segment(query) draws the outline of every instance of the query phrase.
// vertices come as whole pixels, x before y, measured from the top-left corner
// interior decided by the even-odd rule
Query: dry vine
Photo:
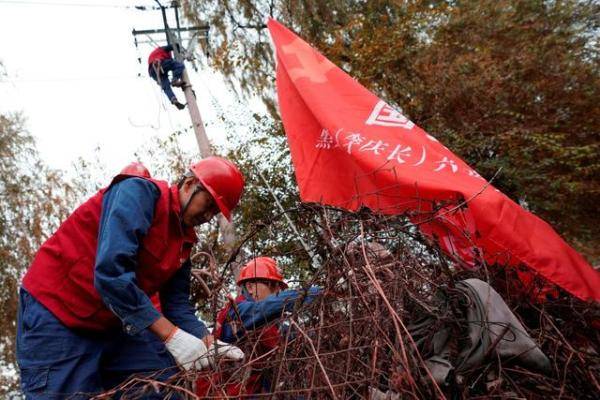
[[[541,279],[526,287],[519,282],[515,269],[495,265],[473,270],[460,269],[429,240],[421,236],[406,216],[381,217],[365,211],[353,213],[319,207],[302,206],[295,210],[318,237],[314,247],[320,266],[302,287],[320,286],[324,294],[307,306],[298,301],[293,312],[283,315],[278,321],[282,335],[279,347],[266,353],[260,351],[255,332],[249,332],[246,339],[238,344],[246,353],[245,362],[237,364],[221,360],[214,370],[189,374],[180,373],[168,382],[160,383],[149,377],[137,377],[117,388],[128,399],[136,398],[149,391],[160,391],[164,398],[195,398],[193,384],[199,376],[214,383],[207,398],[227,398],[226,386],[244,381],[252,371],[261,371],[271,384],[264,393],[236,397],[280,399],[341,399],[522,398],[593,399],[600,393],[600,340],[599,335],[600,307],[582,302],[560,291],[555,298],[538,302]],[[494,348],[502,338],[497,339],[486,352],[484,362],[476,368],[455,371],[444,384],[436,384],[425,362],[433,353],[432,335],[441,329],[449,329],[452,334],[449,358],[451,362],[466,341],[461,295],[454,287],[459,280],[475,277],[489,282],[501,295],[551,361],[551,371],[541,372],[525,368],[510,360],[502,360],[494,355]],[[209,290],[205,281],[200,284],[204,292],[214,297],[207,301],[214,316],[226,299],[224,282],[232,278],[224,268],[216,286]],[[428,335],[413,335],[410,327],[427,318],[433,322]],[[268,226],[284,222],[281,214],[268,224],[258,224],[241,245],[247,245],[255,233]],[[214,278],[214,266],[199,275]],[[440,292],[447,300],[445,308],[437,300]],[[114,390],[100,397],[110,397]]]

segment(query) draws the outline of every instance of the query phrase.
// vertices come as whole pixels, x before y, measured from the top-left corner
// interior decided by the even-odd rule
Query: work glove
[[[197,369],[204,369],[214,365],[215,361],[215,346],[214,344],[208,349],[202,340],[178,328],[175,331],[165,342],[165,346],[180,366],[186,370]],[[244,354],[239,348],[222,342],[217,340],[217,344],[216,355],[235,360],[243,360]]]
[[[165,342],[165,346],[180,366],[186,370],[207,368],[210,364],[207,355],[207,348],[202,340],[178,328],[175,328],[175,332],[170,335]]]
[[[237,347],[219,340],[215,340],[215,342],[209,346],[208,353],[208,358],[210,365],[214,367],[218,358],[224,358],[229,360],[240,361],[244,359],[244,353]],[[215,354],[215,349],[216,351],[216,357]]]

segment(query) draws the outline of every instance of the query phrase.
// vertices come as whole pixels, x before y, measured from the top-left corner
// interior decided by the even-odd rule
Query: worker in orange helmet
[[[298,299],[303,299],[304,305],[312,302],[321,292],[321,288],[313,287],[307,290],[297,290],[289,289],[275,260],[269,257],[258,257],[249,261],[241,270],[237,281],[241,294],[233,301],[218,313],[214,333],[214,337],[227,343],[236,344],[246,340],[251,340],[257,343],[252,346],[256,350],[252,358],[257,358],[277,348],[280,342],[281,336],[277,320],[284,311],[292,311]],[[227,395],[234,396],[270,392],[270,383],[267,376],[267,370],[261,367],[260,363],[254,362],[253,367],[253,372],[242,382],[228,384],[225,389]],[[197,380],[197,396],[206,396],[210,394],[214,384],[221,382],[222,377],[214,374],[211,380],[202,377]]]
[[[213,364],[217,354],[234,359],[243,359],[243,353],[234,346],[214,341],[203,322],[195,317],[195,309],[190,301],[191,250],[197,240],[194,227],[208,222],[220,212],[229,220],[240,199],[244,185],[244,177],[234,164],[220,157],[208,157],[191,165],[188,172],[175,184],[151,178],[147,169],[140,164],[129,165],[104,188],[78,207],[39,249],[22,282],[18,309],[16,354],[21,376],[21,388],[27,399],[70,398],[88,397],[116,386],[132,375],[141,376],[148,375],[157,380],[167,380],[181,368],[185,370],[207,368]],[[126,395],[138,398],[164,398],[164,394],[139,388],[142,393],[131,393],[135,386]],[[150,300],[160,294],[160,311]]]

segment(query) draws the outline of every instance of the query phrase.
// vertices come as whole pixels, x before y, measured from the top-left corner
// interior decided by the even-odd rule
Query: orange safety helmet
[[[213,197],[222,214],[230,221],[231,219],[231,212],[237,205],[240,199],[245,184],[243,176],[237,167],[230,161],[220,157],[212,156],[201,160],[191,165],[190,169],[204,187]]]
[[[119,175],[126,175],[137,176],[147,178],[151,178],[149,170],[140,162],[132,162],[125,167],[120,171]]]
[[[283,288],[287,288],[289,286],[283,281],[283,277],[277,265],[277,263],[273,258],[267,257],[258,257],[249,261],[241,270],[237,281],[237,285],[240,286],[246,281],[254,279],[263,279],[278,282]]]

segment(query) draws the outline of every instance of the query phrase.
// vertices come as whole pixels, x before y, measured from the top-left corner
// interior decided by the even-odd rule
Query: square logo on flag
[[[399,112],[395,110],[383,101],[379,100],[366,122],[366,125],[376,125],[390,127],[398,127],[410,130],[414,127],[414,123]]]

